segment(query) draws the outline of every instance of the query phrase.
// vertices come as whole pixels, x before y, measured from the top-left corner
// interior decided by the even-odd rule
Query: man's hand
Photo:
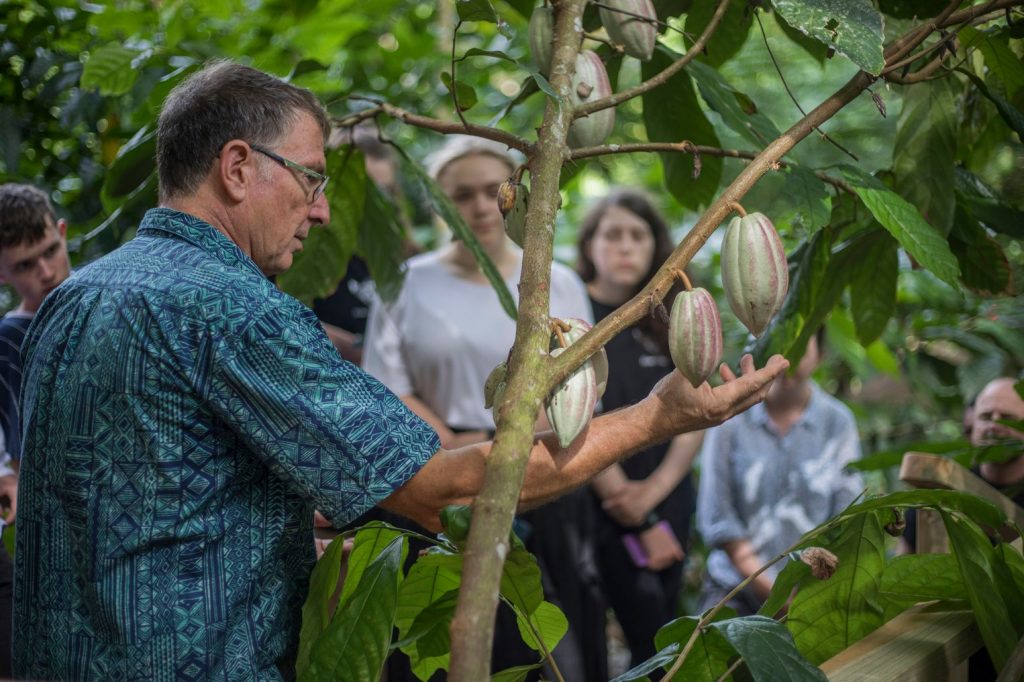
[[[714,389],[706,382],[695,389],[677,370],[660,380],[647,399],[654,402],[659,413],[658,419],[665,419],[675,433],[700,430],[720,424],[729,418],[764,400],[773,381],[789,367],[788,361],[780,355],[772,356],[761,370],[757,370],[751,355],[747,354],[740,360],[741,374],[739,378],[724,362],[719,369],[724,383]]]
[[[17,494],[18,484],[17,475],[5,475],[0,477],[0,516],[6,524],[10,524],[15,521],[17,505]]]

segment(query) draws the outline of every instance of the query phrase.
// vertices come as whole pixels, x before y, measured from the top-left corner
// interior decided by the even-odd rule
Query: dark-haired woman
[[[675,617],[682,580],[683,560],[695,507],[695,490],[688,472],[703,439],[700,432],[681,436],[643,451],[597,477],[592,486],[599,508],[597,514],[597,557],[605,593],[625,634],[634,666],[655,654],[654,637],[657,629]],[[666,223],[648,199],[639,192],[624,189],[613,192],[590,210],[580,228],[578,270],[587,287],[597,322],[640,291],[669,254],[672,248]],[[604,412],[638,402],[672,366],[667,344],[667,325],[651,318],[620,333],[608,343],[609,379],[602,403]]]

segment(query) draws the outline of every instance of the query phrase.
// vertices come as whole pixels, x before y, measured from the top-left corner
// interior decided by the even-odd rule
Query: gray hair
[[[330,133],[330,126],[322,105],[312,93],[254,68],[227,61],[214,61],[177,85],[166,98],[158,120],[156,155],[160,193],[163,199],[188,196],[196,192],[223,146],[231,140],[240,139],[252,144],[271,146],[282,137],[303,112],[311,115],[321,127],[325,141]]]
[[[517,166],[517,162],[507,147],[497,142],[483,138],[465,135],[454,135],[447,138],[443,146],[429,155],[426,159],[427,170],[434,180],[438,180],[445,169],[453,162],[469,156],[490,156],[506,164],[511,174]]]

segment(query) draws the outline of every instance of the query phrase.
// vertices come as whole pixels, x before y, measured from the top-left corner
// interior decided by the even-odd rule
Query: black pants
[[[13,564],[4,544],[0,541],[0,678],[12,678],[12,600]]]

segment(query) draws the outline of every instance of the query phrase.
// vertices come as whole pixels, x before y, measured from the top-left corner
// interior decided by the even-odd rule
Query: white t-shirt
[[[500,362],[505,360],[514,341],[515,325],[502,308],[492,287],[487,283],[472,282],[452,275],[441,261],[439,251],[416,256],[409,260],[403,288],[395,302],[386,306],[377,299],[371,307],[365,338],[363,368],[399,396],[414,394],[431,408],[450,428],[471,430],[495,428],[491,412],[484,408],[483,385],[490,371]],[[577,317],[592,322],[592,314],[584,285],[577,275],[565,266],[555,263],[552,270],[550,304],[551,314],[562,319]],[[517,304],[522,254],[515,272],[506,282]]]

